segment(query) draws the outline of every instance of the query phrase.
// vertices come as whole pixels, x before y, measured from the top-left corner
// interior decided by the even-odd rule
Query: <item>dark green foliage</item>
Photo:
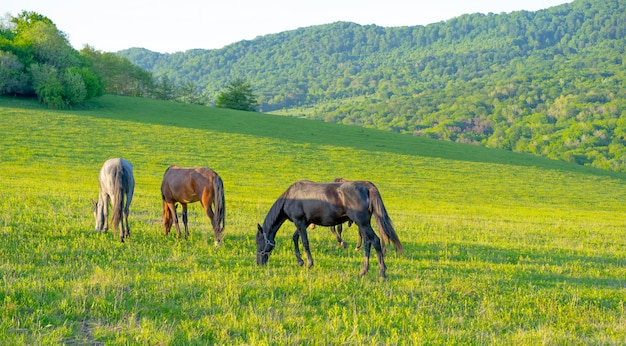
[[[153,90],[153,94],[157,99],[166,100],[171,100],[175,98],[175,89],[174,85],[169,78],[165,77],[160,77],[155,80],[155,85]]]
[[[176,84],[193,81],[209,95],[216,95],[228,80],[241,78],[255,85],[260,109],[266,112],[280,111],[285,114],[369,127],[531,153],[578,163],[622,171],[626,171],[623,134],[626,130],[617,120],[626,113],[624,58],[626,43],[626,0],[597,1],[576,0],[571,3],[535,12],[520,11],[507,14],[472,14],[425,26],[387,28],[342,22],[299,29],[235,43],[218,50],[192,50],[169,55],[135,49],[119,52],[157,75],[167,75]]]
[[[113,53],[104,52],[98,51],[91,47],[86,46],[79,52],[89,63],[96,76],[101,76],[103,83],[105,93],[127,96],[133,96],[148,97],[152,95],[154,84],[152,74],[133,64],[127,59]]]
[[[219,93],[217,97],[216,107],[248,111],[256,111],[257,107],[257,101],[255,96],[249,83],[248,83],[242,79],[237,79],[227,85],[225,90]]]
[[[68,104],[78,104],[82,102],[86,99],[88,95],[86,85],[81,74],[75,69],[66,69],[62,77],[64,89],[64,94]]]
[[[52,21],[46,17],[37,13],[24,11],[16,17],[11,18],[9,26],[0,28],[0,95],[12,95],[35,96],[47,107],[60,109],[79,104],[86,100],[103,94],[103,83],[99,76],[91,69],[91,65],[87,60],[83,59],[77,51],[71,47],[64,33],[60,32]]]
[[[182,84],[177,90],[177,101],[184,103],[203,105],[207,103],[206,97],[199,92],[199,88],[197,87],[196,83],[192,81],[189,81]]]
[[[24,64],[13,53],[0,50],[0,94],[6,95],[15,94],[25,94],[29,90],[28,75],[24,69]]]
[[[61,109],[65,107],[65,102],[63,99],[63,88],[58,69],[52,65],[44,64],[33,64],[31,67],[31,71],[33,82],[33,87],[37,96],[41,102],[51,108]]]
[[[104,94],[105,86],[103,80],[92,69],[85,67],[80,68],[72,68],[67,70],[80,75],[85,85],[86,93],[86,99],[90,99],[96,97],[102,96]]]

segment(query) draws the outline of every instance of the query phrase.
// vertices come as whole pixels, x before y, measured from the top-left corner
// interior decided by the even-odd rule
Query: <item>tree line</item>
[[[163,54],[141,49],[130,49],[118,53],[159,76],[166,76],[175,82],[194,81],[209,95],[214,95],[232,78],[241,78],[253,84],[260,110],[346,124],[350,124],[534,154],[617,171],[626,171],[625,123],[626,109],[625,84],[626,0],[576,1],[536,12],[518,11],[506,14],[469,14],[431,25],[390,28],[341,22],[298,29],[235,43],[216,50],[197,49],[170,54]]]
[[[71,46],[65,34],[48,18],[36,12],[23,11],[16,16],[7,16],[0,21],[0,95],[8,95],[30,97],[37,97],[41,103],[50,108],[62,109],[78,106],[90,99],[103,95],[103,93],[129,96],[144,97],[198,104],[207,104],[208,97],[201,92],[194,81],[176,83],[164,76],[154,77],[152,73],[138,66],[119,54],[99,51],[88,45],[78,51]]]

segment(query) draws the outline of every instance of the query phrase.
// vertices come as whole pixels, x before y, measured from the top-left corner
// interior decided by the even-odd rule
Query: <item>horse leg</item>
[[[359,275],[362,276],[366,275],[369,270],[369,265],[370,247],[370,243],[368,238],[366,238],[365,241],[365,247],[363,248],[364,252],[364,262],[361,271]],[[361,233],[363,232],[361,227],[359,227],[359,238],[362,239],[362,237]]]
[[[355,248],[355,251],[359,251],[361,248],[363,241],[362,235],[361,234],[359,230],[358,235],[358,240],[357,244]],[[348,227],[350,227],[351,226],[353,222],[352,221],[348,221]],[[341,231],[340,229],[340,233],[341,235]]]
[[[202,202],[203,207],[207,216],[211,222],[212,224],[213,220],[214,214],[213,210],[211,206],[211,202],[207,199],[207,200],[203,199]],[[215,241],[214,239],[214,244],[216,247],[220,244],[221,240],[221,234],[218,234],[217,228],[213,227],[214,231],[214,235]]]
[[[346,244],[343,241],[341,236],[342,228],[341,224],[340,224],[336,226],[330,226],[330,229],[334,236],[335,236],[338,243],[341,247],[346,248]]]
[[[126,203],[125,210],[126,232],[126,237],[130,237],[130,227],[128,222],[128,218],[130,211],[130,207],[132,200],[134,192],[134,178],[131,178],[129,181],[126,192]],[[132,173],[131,176],[132,177]]]
[[[127,198],[125,206],[123,210],[122,227],[124,228],[125,225],[124,234],[125,239],[130,237],[130,229],[128,221],[129,212],[130,204],[130,199],[132,198],[132,194],[127,194]]]
[[[305,252],[307,256],[307,268],[311,268],[313,265],[313,261],[311,253],[309,244],[307,230],[306,232],[307,227],[306,223],[300,222],[301,223],[297,224],[298,231],[302,240],[302,242]]]
[[[379,273],[380,277],[385,278],[386,278],[386,265],[384,261],[384,254],[385,250],[378,236],[375,236],[375,238],[373,244],[377,254],[378,263],[379,267]]]
[[[294,233],[292,238],[294,243],[295,256],[296,256],[298,263],[298,265],[302,266],[304,263],[304,261],[302,259],[299,247],[299,243],[298,243],[300,235],[300,234],[297,228]]]
[[[121,216],[120,214],[119,224],[114,225],[114,229],[115,228],[119,227],[119,232],[120,240],[123,244],[124,240],[124,234],[125,236],[124,227],[124,218],[123,213],[124,215],[123,208],[122,207]],[[117,201],[116,202],[117,204]]]
[[[104,231],[102,232],[107,233],[108,231],[108,221],[109,201],[109,195],[105,195],[102,199],[103,203],[102,209],[103,207],[104,223]]]
[[[366,274],[369,268],[369,257],[372,245],[376,251],[379,268],[379,274],[381,278],[386,278],[386,266],[384,262],[384,255],[380,239],[379,238],[369,224],[368,226],[363,227],[363,236],[365,243],[364,251],[365,255],[365,260],[361,275]]]
[[[124,229],[124,236],[125,238],[129,238],[130,236],[130,229],[128,221],[129,208],[127,206],[124,210],[123,220],[122,222],[122,226]],[[125,225],[125,229],[124,227]]]
[[[120,239],[122,243],[127,236],[128,238],[127,223],[128,225],[127,216],[127,212],[128,214],[126,207],[122,207],[119,223],[120,222],[119,226],[120,228]]]
[[[178,239],[181,235],[179,223],[177,213],[177,208],[174,201],[174,203],[167,203],[169,204],[170,212],[176,227]]]
[[[184,226],[185,234],[185,238],[186,240],[189,234],[188,229],[188,211],[187,204],[185,204],[181,203],[182,207],[182,214]],[[180,237],[180,229],[178,232],[178,236]]]

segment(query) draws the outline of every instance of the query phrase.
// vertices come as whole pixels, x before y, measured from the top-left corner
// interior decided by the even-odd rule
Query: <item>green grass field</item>
[[[0,343],[10,345],[51,344],[144,344],[148,345],[227,344],[272,345],[303,344],[520,344],[527,345],[626,344],[626,176],[525,155],[360,128],[276,116],[141,99],[106,96],[77,111],[42,110],[36,102],[1,98],[0,106]],[[369,275],[358,277],[363,255],[353,250],[358,235],[355,227],[343,231],[349,248],[341,249],[328,229],[319,227],[309,232],[315,266],[309,270],[296,264],[291,237],[294,227],[289,221],[277,232],[277,245],[266,267],[256,266],[254,234],[274,200],[295,180],[329,181],[338,177],[372,180],[378,187],[406,252],[400,256],[390,247],[386,257],[388,279],[379,279],[374,255]],[[168,165],[209,166],[220,174],[225,184],[227,217],[224,243],[215,249],[210,224],[197,204],[190,205],[190,239],[182,240],[162,235],[160,181]],[[133,162],[137,185],[131,209],[131,239],[122,244],[115,233],[95,233],[90,198],[97,198],[99,169],[106,159],[119,156]]]

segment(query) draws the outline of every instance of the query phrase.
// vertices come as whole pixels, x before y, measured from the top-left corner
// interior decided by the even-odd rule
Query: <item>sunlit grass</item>
[[[0,274],[0,340],[7,344],[229,344],[620,344],[626,342],[624,303],[626,296],[626,261],[625,218],[626,176],[528,156],[320,122],[146,100],[107,96],[80,111],[51,111],[39,109],[36,104],[0,98]],[[309,270],[297,266],[291,240],[294,224],[286,223],[277,235],[277,246],[267,266],[256,267],[254,233],[275,199],[297,179],[327,181],[339,176],[376,182],[406,252],[403,256],[387,251],[388,279],[383,281],[373,272],[362,278],[358,276],[363,254],[354,250],[356,226],[344,230],[349,249],[339,248],[328,230],[320,227],[309,232],[316,266]],[[226,231],[223,245],[214,249],[209,223],[198,205],[190,205],[190,238],[185,241],[162,235],[159,182],[169,164],[212,166],[224,179],[227,208]],[[133,162],[137,185],[131,211],[131,240],[122,245],[114,234],[95,233],[89,198],[97,197],[97,174],[104,160],[118,155]]]

